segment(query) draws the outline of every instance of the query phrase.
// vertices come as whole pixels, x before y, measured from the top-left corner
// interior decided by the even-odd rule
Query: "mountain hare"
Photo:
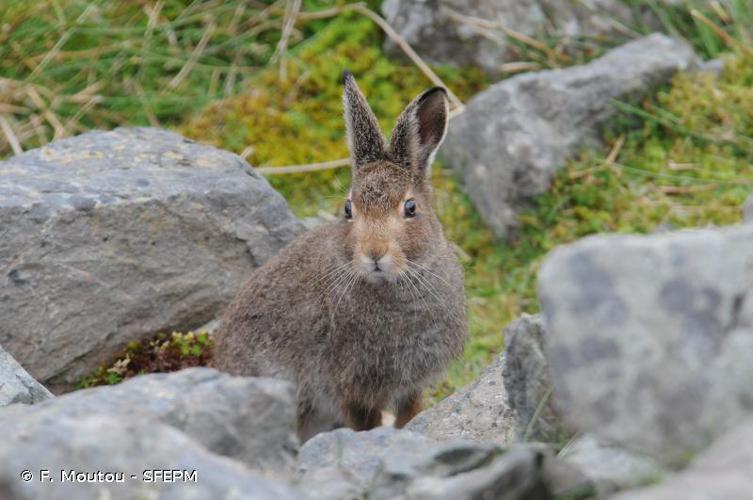
[[[343,424],[360,431],[381,425],[381,410],[389,405],[396,411],[396,427],[403,427],[420,409],[422,390],[445,371],[450,361],[461,354],[467,333],[462,270],[431,206],[430,164],[447,131],[448,105],[445,89],[433,88],[420,95],[400,115],[388,145],[374,115],[350,72],[343,75],[345,116],[352,167],[352,186],[339,221],[316,228],[298,237],[252,275],[227,310],[216,336],[215,367],[236,375],[282,377],[298,384],[298,434],[303,441],[317,433]]]

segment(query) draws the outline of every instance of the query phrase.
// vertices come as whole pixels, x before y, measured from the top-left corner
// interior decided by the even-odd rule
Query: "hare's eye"
[[[404,204],[404,215],[409,218],[414,217],[416,214],[416,210],[417,206],[415,200],[413,199],[408,199]]]
[[[351,219],[352,217],[352,209],[351,200],[347,200],[344,207],[344,214],[346,219]]]

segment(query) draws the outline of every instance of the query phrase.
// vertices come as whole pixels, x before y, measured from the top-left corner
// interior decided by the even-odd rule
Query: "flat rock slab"
[[[93,415],[112,416],[144,427],[144,432],[149,433],[148,426],[158,423],[171,426],[181,431],[212,452],[238,460],[259,471],[273,475],[285,474],[292,471],[297,450],[296,423],[293,386],[286,381],[264,378],[233,377],[208,368],[192,368],[169,374],[148,374],[130,379],[120,384],[77,391],[32,406],[20,405],[0,409],[0,429],[17,429],[19,435],[42,427],[42,422],[51,422],[80,419]],[[21,455],[27,453],[21,445],[16,451]],[[100,439],[108,440],[110,436],[102,435]],[[123,453],[114,448],[112,453]]]
[[[234,154],[199,144],[164,130],[141,128],[89,133],[58,141],[0,163],[0,318],[0,342],[37,380],[60,389],[69,388],[85,374],[113,356],[129,342],[160,332],[197,327],[214,318],[252,271],[277,252],[302,229],[302,224],[293,216],[283,198],[244,161]]]
[[[505,450],[493,445],[464,440],[437,442],[411,431],[382,427],[361,433],[343,429],[317,435],[302,447],[299,458],[300,487],[318,499],[349,499],[354,498],[385,499],[440,499],[455,500],[493,498],[497,499],[550,498],[549,492],[573,493],[573,477],[564,478],[555,473],[559,465],[547,449],[539,446],[515,446]]]
[[[31,404],[45,400],[53,396],[49,391],[26,372],[21,365],[17,363],[15,359],[0,346],[0,407],[18,403]]]
[[[654,86],[668,81],[676,72],[697,67],[700,61],[688,45],[660,34],[655,34],[620,46],[588,64],[562,69],[523,74],[497,83],[468,102],[465,112],[452,120],[441,154],[446,164],[458,170],[462,175],[466,190],[486,222],[498,237],[505,237],[517,223],[516,212],[533,197],[546,191],[554,174],[565,165],[567,159],[578,153],[582,148],[598,145],[602,126],[616,113],[615,99],[636,99]]]
[[[415,417],[405,428],[423,434],[435,440],[466,439],[487,443],[505,445],[512,441],[518,428],[517,416],[508,404],[508,398],[502,375],[505,364],[504,356],[499,356],[478,379]]]
[[[663,478],[665,471],[651,458],[628,451],[623,448],[602,441],[591,435],[583,435],[568,444],[558,455],[564,462],[577,468],[592,482],[600,498],[604,498],[618,491],[630,489],[653,483]]]
[[[753,363],[749,360],[753,349],[753,226],[743,225],[729,228],[674,232],[644,236],[603,235],[591,237],[553,251],[544,262],[539,276],[540,298],[551,341],[548,353],[557,400],[569,424],[576,428],[648,454],[670,465],[682,464],[729,427],[753,412]]]
[[[48,414],[29,422],[3,423],[3,438],[0,442],[0,498],[18,500],[84,500],[153,498],[183,500],[223,499],[264,500],[297,500],[307,498],[305,494],[284,483],[265,478],[234,461],[214,454],[173,427],[157,422],[136,421],[127,416],[101,415],[73,417]],[[158,470],[174,474],[173,481],[166,481],[156,475]],[[41,480],[40,470],[48,470],[52,481]],[[23,470],[32,474],[27,482],[20,478]],[[170,471],[181,471],[180,477]],[[120,474],[107,476],[103,473]]]

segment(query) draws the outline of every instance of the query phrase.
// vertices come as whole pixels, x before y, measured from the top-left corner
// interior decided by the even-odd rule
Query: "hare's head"
[[[398,119],[388,144],[381,132],[377,120],[351,74],[346,72],[343,77],[345,117],[352,168],[352,185],[342,215],[349,226],[347,240],[346,256],[352,260],[353,270],[369,282],[395,281],[413,265],[419,266],[443,240],[440,227],[431,207],[429,173],[434,156],[446,133],[448,118],[448,102],[445,89],[437,87],[426,91],[409,104]]]

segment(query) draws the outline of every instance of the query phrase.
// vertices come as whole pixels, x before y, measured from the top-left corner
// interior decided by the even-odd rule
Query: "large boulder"
[[[557,402],[569,424],[582,431],[593,432],[605,439],[651,455],[670,465],[681,464],[708,444],[713,438],[753,412],[753,363],[749,362],[753,347],[753,225],[735,227],[663,233],[646,236],[604,235],[591,237],[553,251],[544,262],[539,275],[540,299],[550,338],[548,353]]]
[[[31,404],[40,402],[53,396],[49,391],[26,372],[21,365],[16,362],[15,359],[0,346],[0,407],[18,403]]]
[[[240,463],[214,454],[175,428],[156,421],[134,420],[128,416],[98,415],[74,417],[46,413],[30,421],[4,421],[0,448],[0,498],[16,500],[82,500],[152,498],[184,500],[203,499],[294,500],[305,499],[306,495],[281,482],[265,478]]]
[[[655,34],[626,44],[585,65],[562,69],[523,74],[497,83],[471,100],[463,113],[453,119],[441,154],[447,164],[460,171],[467,191],[486,222],[498,237],[508,236],[508,230],[516,225],[516,212],[534,196],[546,191],[555,172],[564,166],[567,160],[583,148],[599,144],[602,125],[615,114],[614,99],[635,99],[656,85],[668,81],[675,72],[695,67],[700,62],[690,47],[684,43],[659,34]]]
[[[119,129],[109,132],[97,131],[58,141],[0,163],[0,268],[4,269],[0,291],[0,343],[38,380],[54,387],[67,388],[130,342],[163,331],[193,328],[209,321],[230,301],[245,278],[303,229],[280,195],[240,157],[159,129]]]
[[[73,392],[32,406],[16,405],[0,410],[0,429],[18,429],[19,435],[24,429],[43,428],[42,422],[71,421],[93,415],[113,416],[143,426],[146,430],[150,424],[161,423],[181,431],[214,453],[242,461],[248,466],[269,474],[285,474],[293,469],[297,448],[294,396],[293,386],[285,381],[273,379],[235,377],[207,368],[192,368],[169,374],[152,374],[135,377],[115,386],[105,386]],[[24,455],[25,451],[19,447],[19,454]]]
[[[517,418],[509,406],[502,375],[505,364],[504,356],[500,356],[487,368],[480,378],[418,415],[407,425],[407,429],[426,435],[437,440],[446,440],[462,438],[481,442],[505,445],[512,441],[518,429]]]
[[[507,390],[509,405],[517,414],[519,421],[518,435],[525,440],[538,440],[552,442],[562,442],[574,433],[564,425],[552,393],[553,387],[547,359],[545,353],[547,345],[547,333],[542,318],[538,315],[525,315],[509,324],[505,329],[506,363],[503,374],[504,384]]]
[[[575,2],[565,2],[558,0],[484,0],[469,2],[465,0],[385,0],[382,5],[382,10],[387,20],[406,41],[424,58],[432,62],[459,65],[477,65],[491,73],[499,73],[504,62],[520,59],[520,52],[503,29],[508,28],[520,34],[536,37],[551,35],[566,37],[572,39],[600,35],[625,34],[624,24],[637,19],[625,3],[618,0],[591,0]],[[388,51],[399,52],[393,41],[385,41]]]
[[[299,486],[319,499],[368,498],[377,500],[398,498],[464,500],[488,498],[510,499],[529,498],[550,498],[550,494],[571,494],[591,486],[577,471],[556,460],[547,447],[518,445],[505,450],[492,445],[462,440],[435,442],[424,436],[405,430],[382,427],[369,431],[356,433],[349,429],[341,429],[317,435],[302,447],[299,458],[300,475]]]
[[[689,467],[658,485],[640,490],[633,490],[614,497],[613,500],[668,500],[749,499],[753,490],[753,420],[746,421],[725,433],[708,449],[692,461]]]

